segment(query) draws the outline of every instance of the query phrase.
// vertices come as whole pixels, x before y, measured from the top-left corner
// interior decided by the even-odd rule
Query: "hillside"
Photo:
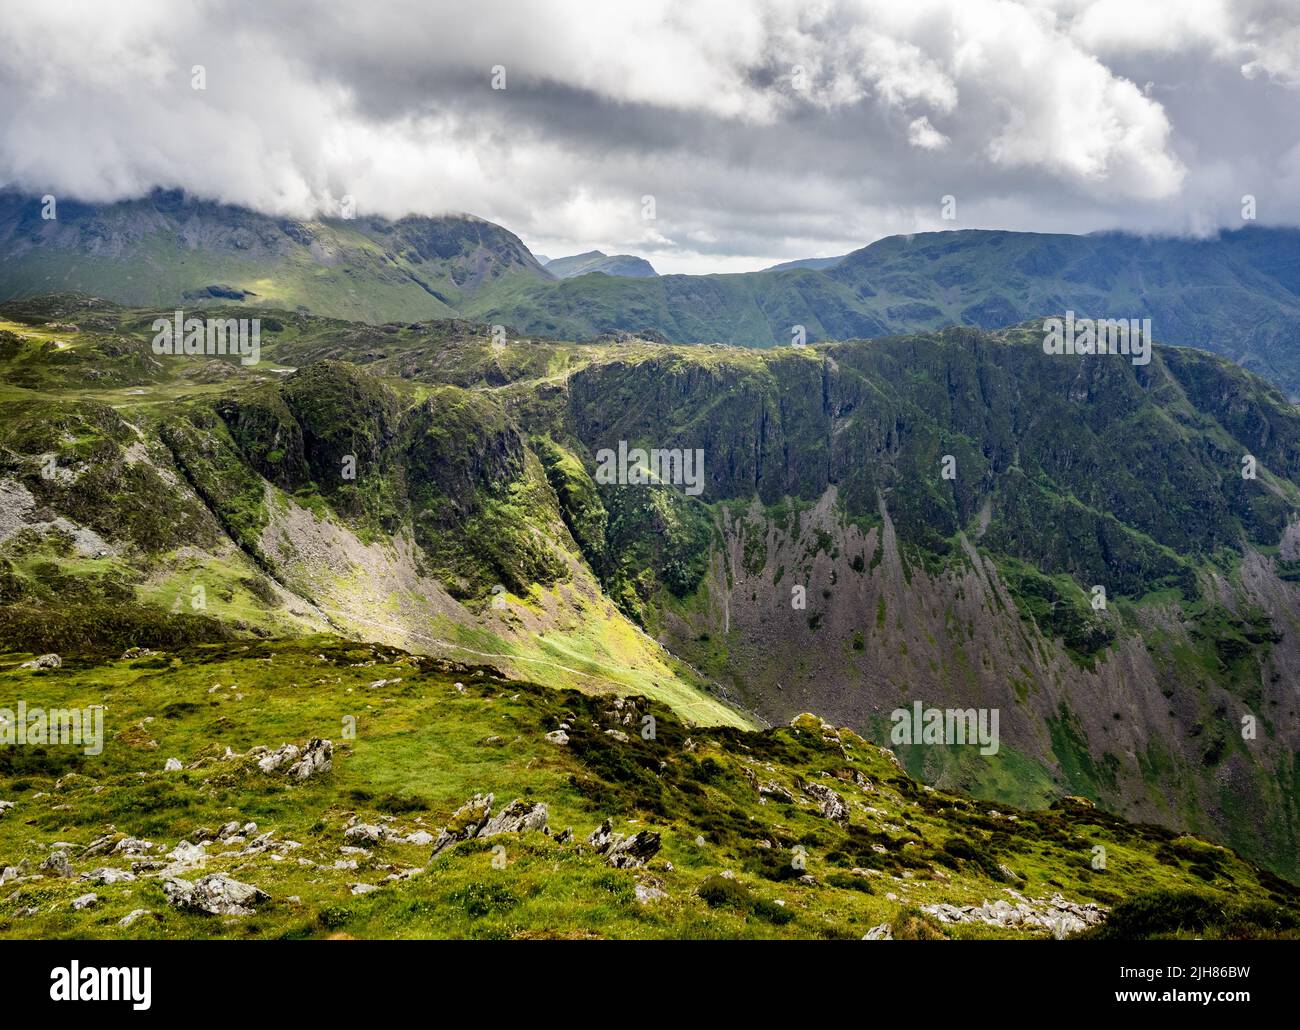
[[[760,348],[788,345],[800,325],[808,342],[884,336],[961,325],[991,329],[1070,310],[1084,317],[1151,318],[1158,340],[1218,352],[1300,397],[1300,230],[1250,227],[1209,238],[1147,238],[1111,232],[1085,236],[969,230],[888,237],[840,258],[792,262],[759,273],[655,276],[648,263],[593,252],[541,265],[509,230],[469,216],[385,220],[364,215],[304,223],[158,191],[142,199],[99,207],[61,201],[58,221],[43,221],[39,199],[0,192],[0,300],[66,290],[95,294],[124,304],[163,307],[239,302],[380,324],[462,316],[526,334],[588,341],[609,333],[653,331],[674,342],[734,344]]]
[[[697,724],[752,728],[810,711],[888,745],[891,712],[917,703],[999,711],[1002,746],[989,757],[964,746],[897,745],[906,769],[935,786],[1030,809],[1078,794],[1126,818],[1218,840],[1285,875],[1295,876],[1299,723],[1291,682],[1300,665],[1295,528],[1300,509],[1300,416],[1273,388],[1221,358],[1160,346],[1150,362],[1045,355],[1034,326],[991,334],[969,329],[809,348],[760,351],[629,342],[595,345],[513,340],[496,347],[488,326],[456,320],[376,327],[266,311],[261,365],[152,356],[148,349],[153,313],[70,296],[1,307],[0,428],[0,635],[14,651],[116,654],[133,645],[170,650],[218,640],[327,632],[463,662],[488,661],[510,678],[604,694],[644,694]],[[619,444],[704,451],[702,491],[595,483],[596,454]],[[1240,475],[1249,454],[1258,476]]]
[[[503,678],[492,667],[452,665],[384,647],[311,636],[292,640],[185,645],[100,659],[69,658],[57,669],[21,669],[15,656],[0,660],[0,682],[44,708],[106,704],[103,754],[56,747],[0,751],[0,936],[24,938],[714,938],[933,939],[1061,937],[1295,937],[1300,931],[1300,891],[1222,848],[1157,827],[1130,825],[1074,798],[1031,813],[919,786],[882,749],[806,714],[787,727],[758,733],[686,727],[658,704],[544,688]]]

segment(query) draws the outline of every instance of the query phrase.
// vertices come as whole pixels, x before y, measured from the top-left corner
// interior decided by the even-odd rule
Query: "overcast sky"
[[[844,253],[885,235],[956,226],[1078,232],[1109,228],[1195,234],[1241,224],[1242,194],[1255,195],[1260,223],[1300,225],[1300,3],[1295,0],[719,0],[527,0],[368,0],[356,3],[0,0],[0,181],[33,192],[103,201],[137,195],[155,186],[179,187],[205,197],[302,217],[335,211],[348,194],[362,215],[468,211],[508,226],[535,251],[554,257],[594,249],[645,256],[662,272],[742,271],[790,258]],[[955,197],[956,220],[941,218],[943,196]],[[202,64],[206,89],[193,89],[193,66]],[[506,89],[492,88],[498,66]]]

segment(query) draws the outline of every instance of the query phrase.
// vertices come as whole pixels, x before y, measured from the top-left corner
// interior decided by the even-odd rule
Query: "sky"
[[[293,218],[337,214],[348,197],[358,215],[472,213],[507,226],[537,253],[557,257],[593,249],[644,256],[662,273],[743,272],[794,258],[843,254],[886,235],[955,228],[1203,234],[1243,224],[1243,196],[1253,196],[1257,223],[1300,225],[1300,0],[636,0],[306,2],[0,0],[0,185],[102,203],[165,187]]]

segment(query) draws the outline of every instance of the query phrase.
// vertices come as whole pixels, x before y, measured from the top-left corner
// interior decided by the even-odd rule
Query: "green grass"
[[[71,747],[5,749],[0,770],[0,798],[16,802],[0,819],[0,864],[37,866],[57,841],[71,845],[74,872],[129,863],[120,856],[77,857],[79,848],[106,833],[142,836],[165,850],[234,819],[298,844],[279,861],[214,844],[202,872],[220,871],[268,891],[272,900],[254,916],[228,919],[181,913],[166,905],[156,875],[103,887],[52,877],[10,883],[0,898],[0,935],[11,937],[691,937],[858,937],[881,921],[939,936],[1026,936],[1025,932],[970,926],[944,929],[915,914],[917,906],[938,901],[974,903],[1001,895],[991,858],[1016,870],[1018,890],[1033,898],[1054,892],[1111,906],[1155,891],[1200,890],[1228,905],[1253,904],[1261,932],[1294,937],[1297,891],[1225,850],[1075,806],[1025,813],[919,787],[881,751],[847,730],[823,730],[815,718],[778,730],[687,729],[661,704],[634,701],[630,725],[617,720],[611,699],[502,680],[488,668],[450,667],[382,647],[317,636],[299,641],[203,645],[131,660],[100,662],[69,655],[58,671],[19,670],[20,655],[0,657],[0,708],[21,696],[30,707],[105,705],[105,750],[92,758]],[[580,842],[607,816],[625,834],[645,827],[662,833],[663,849],[644,869],[614,870],[586,848],[534,834],[463,843],[430,862],[428,845],[377,845],[357,870],[334,869],[349,819],[435,833],[470,794],[493,791],[498,809],[515,797],[548,804],[552,828],[571,826]],[[338,745],[332,771],[297,785],[223,753],[326,735]],[[828,783],[851,803],[848,826],[828,822],[798,788],[803,779]],[[760,804],[750,774],[787,785],[797,802]],[[641,905],[633,897],[637,883],[666,891],[667,898]],[[567,748],[544,740],[562,719],[572,727]],[[100,905],[73,913],[70,900],[93,889]],[[137,907],[155,912],[124,931],[116,922]],[[1089,869],[1095,843],[1109,851],[1106,872]],[[791,865],[796,844],[807,854],[808,884]],[[657,720],[654,740],[635,731],[648,713]],[[1179,847],[1191,858],[1167,864],[1157,852]],[[350,885],[382,884],[375,893],[354,897]],[[386,881],[390,871],[424,869],[407,880]],[[504,846],[505,868],[494,867],[492,844]],[[181,758],[184,772],[162,772],[168,757]],[[345,716],[355,719],[355,738],[344,739]],[[1210,866],[1210,881],[1182,866]],[[625,728],[626,743],[603,731]]]

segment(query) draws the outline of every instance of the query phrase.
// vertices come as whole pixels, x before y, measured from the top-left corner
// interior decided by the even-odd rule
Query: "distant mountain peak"
[[[608,255],[599,250],[593,250],[581,254],[553,259],[547,262],[545,266],[548,272],[560,279],[567,279],[595,272],[607,275],[635,278],[657,277],[658,273],[647,260],[633,255]]]

